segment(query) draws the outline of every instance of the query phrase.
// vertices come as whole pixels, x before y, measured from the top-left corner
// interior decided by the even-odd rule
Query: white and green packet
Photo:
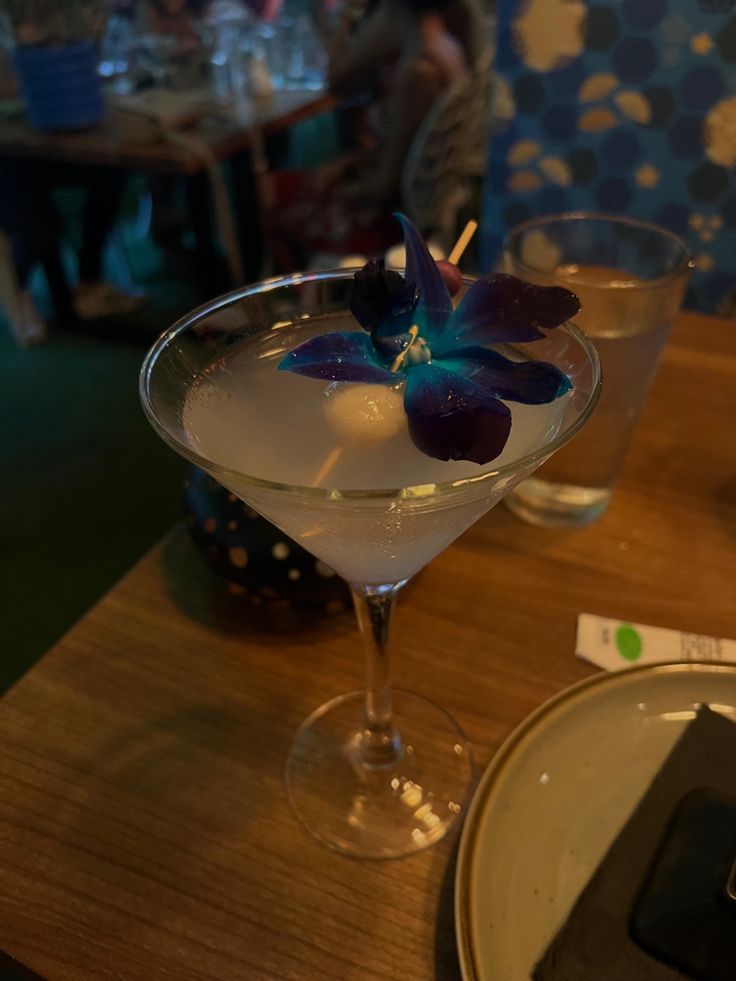
[[[578,615],[576,650],[577,657],[608,671],[618,671],[637,665],[693,661],[726,662],[736,662],[736,641],[684,632],[668,628],[658,627],[605,618],[586,613]]]

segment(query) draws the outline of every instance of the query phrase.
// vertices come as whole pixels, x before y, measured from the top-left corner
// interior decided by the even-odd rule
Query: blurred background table
[[[0,155],[37,158],[83,164],[102,164],[144,171],[192,175],[201,172],[204,165],[201,157],[191,150],[166,140],[159,127],[141,116],[122,110],[114,97],[109,97],[108,115],[99,126],[79,132],[45,133],[33,129],[24,118],[4,119],[0,128]],[[285,129],[302,120],[334,108],[335,100],[325,90],[275,90],[270,96],[243,99],[238,107],[217,106],[194,91],[188,101],[185,93],[176,93],[180,115],[192,114],[192,124],[181,131],[201,142],[221,161],[251,148],[254,126],[265,136]],[[145,103],[140,95],[135,98],[142,107]]]
[[[45,133],[35,130],[21,117],[3,119],[0,129],[0,158],[44,160],[52,168],[56,162],[114,167],[146,174],[178,175],[185,178],[188,204],[203,287],[210,294],[228,287],[218,277],[218,263],[207,173],[207,159],[228,164],[232,193],[232,207],[245,279],[258,279],[263,262],[264,250],[257,172],[265,142],[300,122],[334,109],[337,101],[323,89],[282,89],[261,97],[242,97],[229,105],[216,105],[209,90],[168,93],[168,115],[188,124],[164,125],[141,114],[159,111],[163,120],[167,115],[160,93],[153,91],[126,98],[108,97],[108,111],[100,125],[80,132]],[[150,109],[145,108],[147,95],[151,102]],[[135,106],[135,113],[124,106]]]
[[[155,549],[0,701],[0,947],[49,981],[96,981],[109,975],[125,981],[258,981],[262,979],[457,979],[453,918],[454,837],[412,858],[388,863],[357,863],[329,853],[298,826],[286,798],[282,769],[293,732],[308,712],[331,696],[361,685],[361,658],[351,614],[313,621],[282,616],[281,629],[266,608],[252,610],[217,583],[180,528]],[[586,529],[560,531],[526,526],[500,506],[473,527],[411,583],[397,611],[395,682],[439,700],[467,728],[481,771],[508,732],[546,698],[594,670],[574,657],[576,617],[581,611],[725,637],[736,635],[732,599],[736,554],[736,437],[732,426],[736,333],[727,322],[687,313],[681,316],[638,429],[620,486],[604,519]]]

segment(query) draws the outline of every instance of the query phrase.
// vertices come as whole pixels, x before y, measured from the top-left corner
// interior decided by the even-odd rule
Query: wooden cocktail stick
[[[344,446],[338,445],[331,449],[313,480],[313,486],[319,486],[338,461],[344,451]]]
[[[450,264],[457,265],[459,261],[478,228],[478,223],[474,220],[469,220],[465,226],[447,259]]]

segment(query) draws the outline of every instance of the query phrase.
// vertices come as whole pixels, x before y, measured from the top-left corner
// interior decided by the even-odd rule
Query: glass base
[[[605,511],[609,504],[612,493],[610,489],[563,484],[531,477],[525,480],[505,498],[505,502],[512,512],[529,523],[545,526],[566,526],[571,527],[587,525],[598,519]]]
[[[287,764],[287,783],[290,800],[299,818],[319,840],[337,850],[356,857],[378,859],[405,856],[438,842],[461,817],[467,802],[473,771],[471,747],[461,729],[443,709],[426,699],[406,691],[393,692],[394,724],[399,735],[395,741],[395,750],[388,762],[368,766],[363,759],[365,692],[357,691],[336,698],[317,709],[298,729]]]

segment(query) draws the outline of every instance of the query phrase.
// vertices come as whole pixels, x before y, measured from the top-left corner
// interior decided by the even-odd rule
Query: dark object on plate
[[[193,540],[214,570],[230,584],[231,592],[243,596],[258,606],[272,606],[277,609],[288,604],[303,609],[320,609],[330,613],[342,612],[350,605],[350,595],[347,585],[334,571],[300,546],[203,471],[195,467],[190,467],[184,497],[187,527]]]
[[[633,911],[630,927],[632,938],[647,951],[699,981],[733,981],[736,976],[736,902],[727,895],[736,861],[736,799],[706,788],[698,788],[686,795],[676,810]]]
[[[637,905],[637,925],[641,926],[651,905],[641,910],[637,904],[644,898],[647,883],[651,884],[652,861],[661,847],[666,850],[673,815],[679,805],[693,790],[706,786],[728,799],[736,797],[736,724],[705,706],[700,706],[694,719],[685,728],[644,795],[578,898],[566,921],[549,945],[533,973],[534,981],[681,981],[700,977],[657,956],[633,940],[630,931],[632,913]],[[736,981],[736,957],[731,956],[731,971],[711,977]],[[734,917],[733,934],[736,938],[736,921]]]
[[[21,963],[14,958],[0,950],[0,981],[44,981],[43,977]]]

